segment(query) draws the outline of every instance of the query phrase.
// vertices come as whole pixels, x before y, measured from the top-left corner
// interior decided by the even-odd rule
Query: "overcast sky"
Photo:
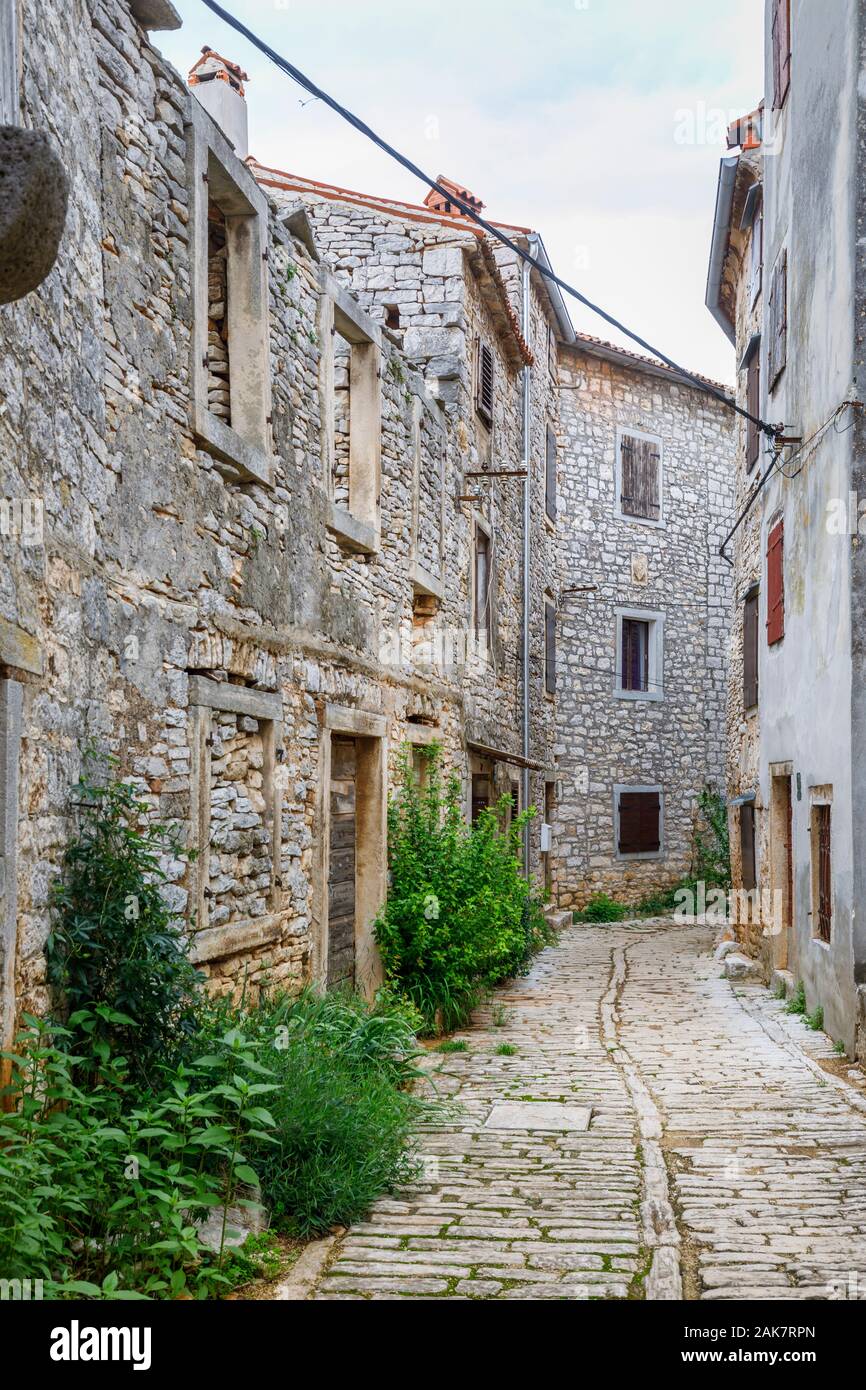
[[[733,377],[733,350],[703,305],[715,191],[726,121],[755,108],[762,94],[761,0],[729,0],[721,6],[687,0],[450,0],[414,5],[403,0],[220,0],[249,27],[431,174],[452,176],[483,199],[488,217],[538,229],[558,273],[685,366],[726,382]],[[251,153],[272,166],[357,189],[422,202],[426,190],[326,107],[314,101],[197,0],[173,0],[185,20],[182,31],[152,37],[184,75],[206,43],[248,71]],[[571,301],[576,327],[603,337],[617,337],[601,320]]]

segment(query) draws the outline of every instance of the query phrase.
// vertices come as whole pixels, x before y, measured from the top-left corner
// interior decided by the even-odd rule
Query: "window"
[[[618,857],[660,857],[662,849],[662,825],[663,817],[661,788],[657,786],[642,786],[636,787],[620,786],[615,788],[616,853]]]
[[[552,426],[548,423],[546,434],[545,499],[546,516],[554,523],[556,519],[557,493],[557,447],[555,431]]]
[[[759,200],[752,223],[749,253],[750,308],[754,306],[761,289],[763,256],[763,209]]]
[[[773,390],[786,364],[787,344],[787,251],[783,250],[776,263],[771,280],[768,308],[768,389]]]
[[[398,306],[394,305],[385,305],[385,324],[388,329],[394,331],[400,329],[400,311]]]
[[[812,803],[810,824],[811,856],[812,911],[813,936],[826,943],[831,942],[833,910],[831,844],[831,805],[829,801]]]
[[[767,550],[767,613],[766,624],[768,645],[773,645],[781,641],[784,635],[784,526],[783,519],[779,519],[769,531]]]
[[[471,772],[471,823],[475,824],[481,812],[491,806],[493,799],[493,784],[491,771],[486,770]]]
[[[773,83],[773,107],[776,111],[783,106],[790,86],[791,44],[790,0],[773,0],[772,37]]]
[[[271,483],[270,408],[270,361],[267,262],[267,201],[248,168],[236,156],[226,138],[197,101],[191,101],[191,125],[187,127],[193,258],[193,314],[192,351],[193,428],[199,444],[243,479]]]
[[[663,614],[637,609],[624,609],[616,611],[616,681],[615,692],[620,698],[660,700],[663,696]]]
[[[482,652],[486,652],[489,646],[490,626],[490,536],[477,521],[475,527],[473,574],[473,625],[477,646]]]
[[[545,690],[548,695],[554,695],[556,690],[556,610],[554,602],[551,596],[545,595],[545,641],[544,645],[545,661]]]
[[[488,426],[492,426],[494,398],[494,360],[491,348],[484,340],[479,339],[477,344],[476,363],[476,411]]]
[[[752,417],[760,418],[760,338],[754,341],[747,367],[747,410]],[[751,419],[746,421],[746,454],[745,458],[746,472],[750,473],[760,458],[761,438],[761,430]]]
[[[754,802],[746,802],[740,806],[740,818],[741,887],[749,892],[757,886],[755,841],[755,825]]]
[[[759,592],[757,585],[753,585],[747,592],[743,604],[743,710],[748,710],[758,705],[758,655],[759,651],[758,632]]]
[[[0,0],[0,125],[18,125],[20,117],[19,88],[19,21],[17,0]]]
[[[318,335],[325,347],[320,360],[324,436],[323,441],[324,484],[330,501],[328,527],[344,548],[360,553],[375,554],[380,544],[381,445],[381,329],[330,274],[323,273]]]
[[[617,493],[616,514],[622,518],[657,524],[661,522],[661,444],[657,437],[631,431],[618,433],[616,481]]]

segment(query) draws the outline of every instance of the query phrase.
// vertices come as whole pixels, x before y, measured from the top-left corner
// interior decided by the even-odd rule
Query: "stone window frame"
[[[614,516],[616,520],[634,525],[659,529],[666,529],[665,503],[665,453],[663,440],[660,435],[629,426],[616,426],[615,437],[614,503]],[[653,443],[658,446],[659,458],[658,495],[659,499],[659,517],[655,519],[635,516],[623,512],[621,508],[622,474],[622,441],[624,436],[640,439]]]
[[[382,327],[370,317],[324,266],[320,273],[319,341],[322,346],[320,361],[320,384],[323,484],[328,502],[326,523],[329,530],[345,549],[370,556],[379,552],[381,541],[382,393],[381,389]],[[334,410],[335,406],[333,338],[337,332],[350,344],[349,507],[336,504],[333,495],[333,463],[335,448]]]
[[[20,768],[22,730],[23,686],[15,680],[4,678],[0,680],[0,1049],[11,1050],[15,1034],[16,1012],[17,902],[17,866]],[[0,1077],[4,1083],[8,1078],[8,1065],[0,1063]]]
[[[421,397],[416,396],[413,403],[413,468],[412,523],[410,555],[410,575],[415,595],[420,594],[432,598],[441,603],[444,597],[444,570],[446,550],[446,452],[444,438],[437,447],[440,500],[438,527],[438,541],[439,577],[434,576],[419,560],[420,511],[420,488],[423,459],[421,422],[426,403]]]
[[[645,700],[660,702],[664,700],[664,634],[665,614],[663,610],[653,610],[628,606],[617,606],[614,611],[615,617],[615,655],[614,694],[616,698],[624,700]],[[627,690],[622,687],[622,624],[624,619],[649,623],[648,642],[648,689],[644,691]]]
[[[283,703],[281,694],[195,675],[189,678],[189,704],[192,727],[190,818],[193,844],[199,852],[196,862],[192,898],[196,924],[191,936],[190,957],[197,963],[218,959],[271,942],[280,935],[281,916],[278,910],[281,886],[282,818],[282,786],[275,767],[283,747]],[[266,823],[271,827],[272,880],[268,900],[268,913],[263,917],[211,927],[207,923],[207,888],[210,821],[211,760],[210,741],[214,712],[218,710],[246,715],[265,723],[263,781],[263,792],[266,802]]]
[[[187,163],[190,200],[190,243],[193,320],[191,338],[191,371],[193,430],[198,445],[237,471],[242,480],[272,485],[271,395],[268,264],[268,203],[265,195],[209,114],[191,97],[187,128]],[[208,407],[208,197],[215,199],[226,217],[228,253],[228,308],[231,361],[232,425],[211,413]]]
[[[493,657],[493,644],[496,614],[493,575],[494,538],[492,524],[473,508],[471,525],[472,531],[470,554],[469,590],[470,606],[470,641],[474,655],[485,663],[491,662]],[[488,543],[487,582],[487,598],[488,624],[483,628],[479,628],[477,618],[477,538],[479,531],[485,535]],[[484,644],[481,643],[481,632],[485,634]]]
[[[0,0],[0,125],[18,125],[20,121],[21,37],[21,30],[23,21],[18,0]]]
[[[613,791],[614,846],[614,858],[619,861],[662,860],[666,855],[665,831],[666,827],[665,808],[665,794],[663,784],[614,784]],[[645,851],[621,853],[619,849],[620,829],[620,796],[624,793],[657,793],[659,800],[659,849],[654,851]]]

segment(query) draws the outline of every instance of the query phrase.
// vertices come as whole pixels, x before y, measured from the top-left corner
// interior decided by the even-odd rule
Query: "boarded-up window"
[[[545,599],[545,689],[548,694],[554,694],[556,689],[556,611],[552,599]]]
[[[492,350],[487,343],[479,339],[478,343],[476,363],[476,410],[488,425],[492,424],[493,416],[494,390],[494,362]]]
[[[655,521],[660,519],[660,450],[656,441],[624,433],[620,443],[620,512],[625,516]]]
[[[780,641],[784,635],[784,537],[783,520],[780,519],[771,529],[768,536],[767,559],[767,613],[766,624],[768,645],[772,645]]]
[[[473,596],[474,616],[474,626],[476,637],[483,645],[487,646],[490,621],[490,544],[488,534],[476,525],[475,534],[474,561],[474,592]]]
[[[745,711],[758,704],[758,618],[759,596],[756,586],[746,594],[743,605],[743,703]]]
[[[754,802],[745,802],[740,808],[741,886],[747,890],[755,889],[757,883],[756,872]]]
[[[551,521],[555,521],[556,517],[557,495],[557,454],[556,437],[552,426],[548,425],[546,435],[545,499],[546,514]]]
[[[657,853],[660,849],[660,795],[657,790],[649,791],[620,791],[618,807],[618,854]]]
[[[769,338],[768,347],[769,389],[773,390],[778,379],[786,364],[787,350],[787,250],[780,254],[776,263],[771,280],[768,308],[768,328]]]
[[[756,418],[747,420],[746,425],[746,471],[750,473],[759,459],[761,432],[755,421],[760,415],[760,347],[757,343],[748,364],[747,373],[747,408],[749,415]]]
[[[812,838],[813,872],[815,885],[814,898],[815,923],[814,929],[818,939],[829,943],[831,939],[832,919],[831,825],[831,806],[826,804],[813,805],[811,830]]]
[[[790,86],[791,46],[790,0],[773,0],[772,38],[773,86],[773,109],[780,109],[784,103]]]
[[[649,691],[649,666],[650,622],[623,617],[621,629],[621,689],[628,691]]]

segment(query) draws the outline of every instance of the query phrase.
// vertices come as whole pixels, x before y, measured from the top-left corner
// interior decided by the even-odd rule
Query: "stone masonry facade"
[[[166,0],[79,0],[24,8],[18,92],[20,124],[46,130],[69,174],[69,212],[56,266],[38,290],[1,308],[0,419],[4,504],[0,574],[0,732],[4,1045],[18,1010],[44,1007],[49,890],[75,822],[70,799],[88,743],[113,754],[156,818],[180,824],[198,860],[168,862],[170,903],[191,931],[193,956],[219,991],[328,978],[329,827],[337,744],[352,739],[356,752],[356,984],[370,991],[380,978],[370,926],[386,891],[385,810],[404,748],[438,742],[472,802],[478,780],[544,812],[555,833],[545,848],[538,817],[528,838],[528,863],[565,907],[591,888],[665,883],[684,866],[693,796],[721,768],[722,643],[716,629],[717,574],[707,554],[708,512],[726,514],[730,438],[722,410],[642,360],[619,366],[583,353],[540,276],[447,207],[382,203],[261,168],[208,114],[206,84],[192,87],[158,54],[146,28],[175,23]],[[628,590],[632,549],[649,551],[648,594],[671,612],[671,704],[635,716],[635,739],[625,738],[620,713],[594,697],[571,626],[582,609],[562,589],[598,581],[606,607]],[[670,529],[622,547],[609,527],[603,492],[618,415],[665,436],[673,510]],[[642,774],[648,756],[666,789],[670,853],[623,878],[610,856],[607,783]],[[528,684],[522,666],[525,485],[529,512]],[[214,59],[228,92],[244,101],[240,70]],[[555,520],[545,459],[550,435],[557,441]],[[478,400],[480,347],[491,374],[490,400]],[[605,664],[601,626],[592,639],[592,665]],[[509,229],[528,248],[536,234]]]

